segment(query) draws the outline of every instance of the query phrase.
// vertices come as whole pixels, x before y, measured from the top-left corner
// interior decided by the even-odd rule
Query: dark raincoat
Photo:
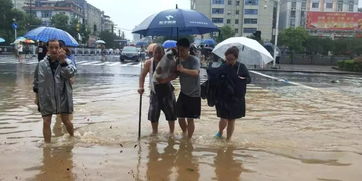
[[[217,112],[217,116],[221,118],[228,119],[235,119],[245,117],[245,97],[247,85],[251,82],[251,79],[248,70],[244,64],[237,62],[233,65],[223,64],[217,71],[218,80],[216,93],[215,98],[215,104]],[[245,77],[245,79],[240,79],[239,77]]]

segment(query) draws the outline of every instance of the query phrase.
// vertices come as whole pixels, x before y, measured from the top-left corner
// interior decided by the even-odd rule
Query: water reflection
[[[35,176],[35,180],[45,181],[47,180],[51,180],[55,179],[60,181],[64,180],[69,181],[75,180],[75,176],[72,172],[73,166],[73,155],[72,153],[73,145],[65,145],[67,146],[57,147],[45,146],[43,149],[43,158],[42,165],[40,168],[40,173]]]
[[[174,147],[175,143],[173,139],[169,138],[168,141],[167,146],[164,148],[163,153],[160,153],[157,147],[158,140],[152,140],[149,144],[149,148],[148,146],[149,151],[146,175],[149,180],[169,180],[172,173],[172,169],[174,165],[177,151]]]
[[[176,165],[177,173],[177,181],[186,181],[184,180],[190,181],[194,181],[198,180],[200,175],[199,172],[198,166],[198,161],[196,157],[193,157],[193,150],[194,150],[193,146],[191,142],[187,140],[181,140],[180,143],[179,148],[176,154],[175,167]]]
[[[233,152],[234,152],[235,148],[232,146],[227,146],[226,148],[224,147],[220,147],[217,152],[217,154],[215,157],[214,163],[215,167],[215,172],[217,180],[222,181],[227,179],[229,181],[238,181],[242,172],[242,165],[241,161],[237,160],[236,159]]]

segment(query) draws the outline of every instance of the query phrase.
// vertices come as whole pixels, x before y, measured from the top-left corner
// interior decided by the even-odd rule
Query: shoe
[[[217,132],[214,137],[219,139],[223,138],[221,133],[219,132]]]

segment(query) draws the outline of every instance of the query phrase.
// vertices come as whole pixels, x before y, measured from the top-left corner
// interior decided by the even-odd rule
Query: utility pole
[[[29,9],[30,9],[29,12],[30,16],[32,16],[32,0],[28,0],[30,1],[29,6],[30,6]]]
[[[279,24],[279,20],[280,6],[280,0],[276,0],[277,4],[277,12],[276,17],[275,36],[274,52],[273,55],[273,64],[272,68],[276,68],[276,57],[277,51],[276,53],[277,49],[278,37],[279,26],[278,28]],[[279,53],[280,55],[280,52]]]

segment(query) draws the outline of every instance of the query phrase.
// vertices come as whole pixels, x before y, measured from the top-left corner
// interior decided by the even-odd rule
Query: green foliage
[[[18,37],[24,34],[29,30],[34,27],[36,27],[41,24],[41,20],[37,18],[34,16],[27,14],[22,11],[15,9],[13,9],[13,5],[11,0],[0,0],[0,36],[4,38],[5,39],[7,44],[8,44],[14,41],[15,37],[14,36],[14,31],[11,26],[11,25],[14,21],[12,20],[14,19],[18,26],[17,33]]]
[[[226,25],[222,27],[221,26],[219,34],[216,39],[217,42],[221,42],[226,39],[232,37],[236,36],[235,35],[235,32],[232,27],[231,27],[227,25]]]
[[[337,64],[340,69],[343,70],[349,71],[362,72],[362,57],[357,57],[359,58],[356,58],[352,60],[348,60],[338,61]]]
[[[326,38],[312,37],[310,36],[305,42],[305,49],[307,54],[310,55],[320,54],[324,55],[328,55],[328,52],[333,50],[333,40]]]
[[[106,48],[117,48],[119,47],[118,43],[113,40],[118,39],[118,36],[115,34],[111,32],[107,31],[102,31],[100,34],[100,39],[106,42]]]
[[[79,20],[75,18],[72,18],[69,22],[69,18],[67,15],[61,14],[55,14],[51,19],[51,25],[55,27],[63,30],[66,31],[76,39],[79,41],[78,36],[79,38],[78,33],[81,35],[82,39],[81,43],[86,43],[89,37],[90,32],[87,28],[85,24],[81,24]]]
[[[298,53],[303,52],[305,48],[304,46],[309,37],[308,33],[305,29],[301,27],[296,27],[298,28],[290,28],[283,30],[280,34],[279,39],[280,45],[282,45],[287,46],[292,53]]]
[[[313,55],[317,54],[324,55],[329,55],[329,51],[332,55],[341,56],[348,56],[353,57],[362,55],[362,38],[351,38],[337,39],[333,40],[329,38],[323,37],[315,37],[309,36],[306,30],[301,27],[296,28],[289,28],[282,31],[279,38],[280,45],[288,47],[289,50],[292,54],[297,53],[305,53],[308,55]]]
[[[68,32],[70,28],[69,27],[69,22],[68,24],[69,18],[67,15],[63,14],[57,14],[53,16],[52,15],[51,21],[51,25],[56,28],[61,29]]]

